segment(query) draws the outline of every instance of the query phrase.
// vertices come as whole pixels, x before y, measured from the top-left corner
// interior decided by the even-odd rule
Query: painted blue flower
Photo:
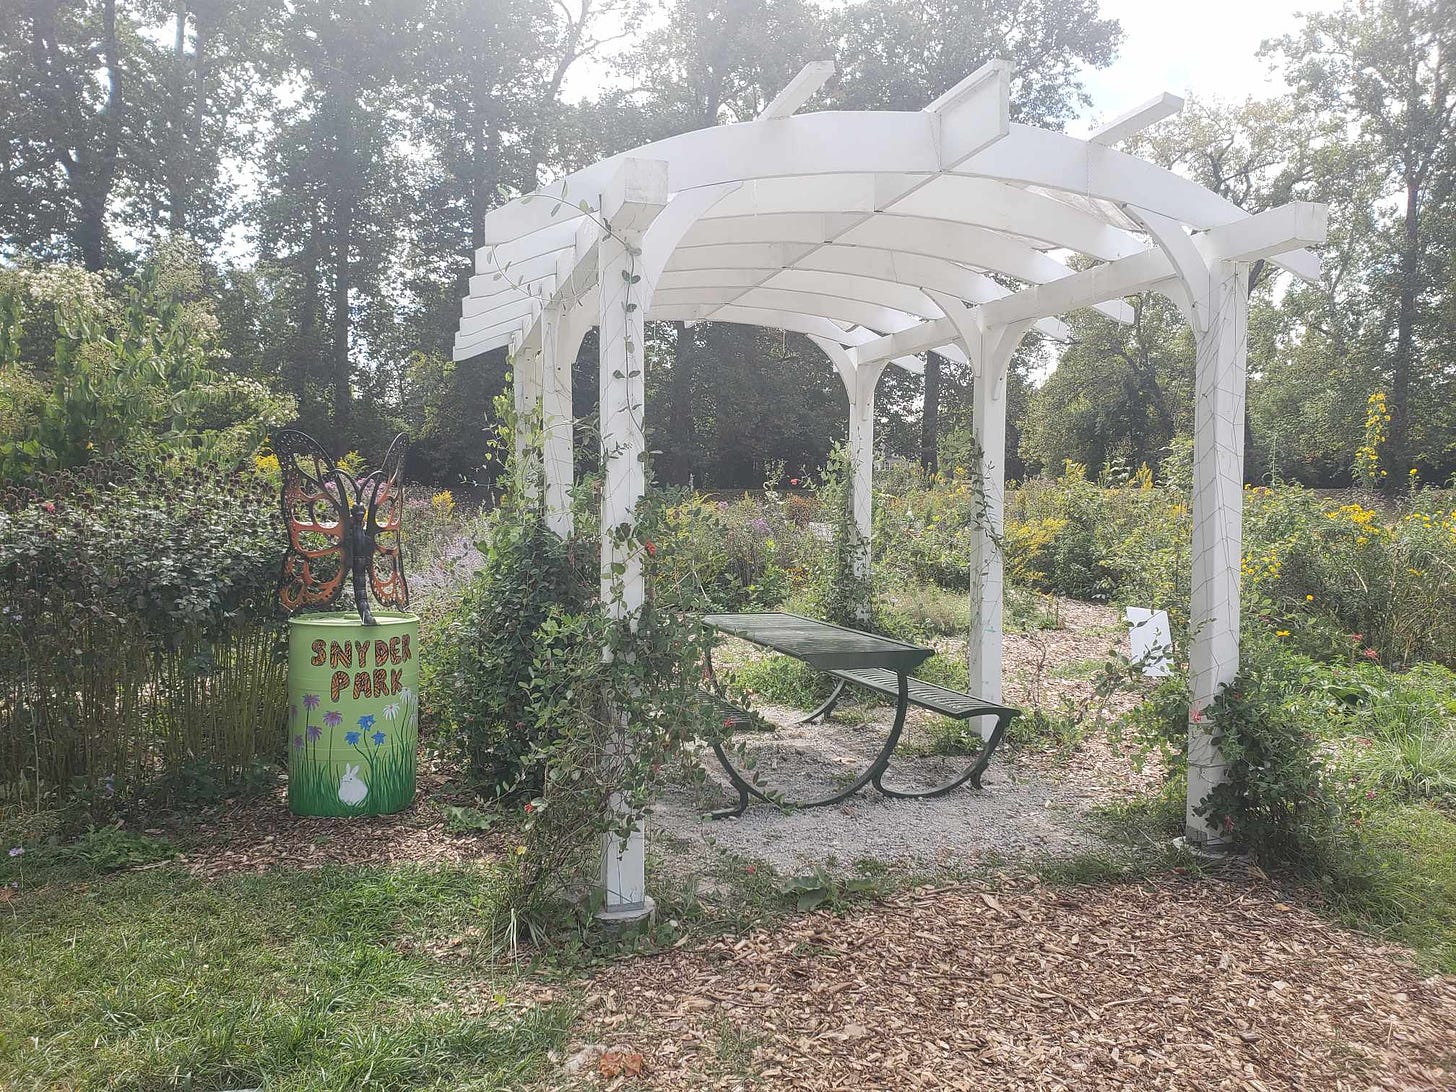
[[[359,718],[358,724],[361,729],[366,730],[374,726],[375,721],[375,716],[366,714]]]
[[[371,738],[376,745],[382,745],[386,737],[382,731],[376,731]]]
[[[357,745],[361,737],[361,733],[357,731],[346,732],[345,738],[347,745]]]

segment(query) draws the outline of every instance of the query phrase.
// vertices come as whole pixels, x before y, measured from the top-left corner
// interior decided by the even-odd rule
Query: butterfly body
[[[404,435],[395,438],[380,470],[357,479],[335,463],[317,442],[298,430],[283,430],[275,437],[273,446],[282,470],[282,508],[288,539],[279,584],[279,599],[289,614],[309,606],[329,606],[337,601],[348,572],[361,620],[366,625],[376,625],[370,606],[370,593],[383,606],[402,608],[408,605],[408,590],[402,566],[402,540]]]

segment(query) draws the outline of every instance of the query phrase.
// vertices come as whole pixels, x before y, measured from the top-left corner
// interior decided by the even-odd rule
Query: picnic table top
[[[898,673],[912,671],[933,654],[935,650],[785,612],[723,613],[704,615],[703,622],[713,629],[799,659],[819,670],[863,668],[884,668]]]

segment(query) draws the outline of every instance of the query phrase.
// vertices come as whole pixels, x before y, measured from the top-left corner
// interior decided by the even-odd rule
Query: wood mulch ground
[[[959,886],[912,891],[838,917],[823,911],[704,947],[625,961],[572,990],[590,995],[568,1083],[627,1088],[1178,1090],[1432,1090],[1456,1088],[1456,979],[1423,976],[1399,955],[1282,900],[1270,885],[1242,878],[1174,877],[1132,885],[1056,889],[1021,880],[998,887]]]
[[[422,754],[418,774],[418,793],[408,808],[394,815],[359,817],[298,817],[289,813],[285,788],[258,799],[233,802],[209,812],[200,822],[173,829],[159,827],[156,832],[170,835],[181,850],[175,861],[199,875],[213,877],[239,872],[258,872],[281,868],[310,869],[331,865],[360,865],[456,863],[504,859],[507,834],[493,830],[456,832],[447,828],[443,806],[453,801],[466,805],[473,801],[468,792],[453,793],[452,767],[434,757]]]

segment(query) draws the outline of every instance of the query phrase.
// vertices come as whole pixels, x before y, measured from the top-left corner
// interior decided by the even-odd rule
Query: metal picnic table
[[[867,769],[846,789],[828,796],[791,805],[802,809],[840,803],[869,783],[886,795],[899,798],[921,798],[942,795],[969,781],[980,788],[980,776],[1010,721],[1018,711],[912,677],[911,672],[933,655],[935,650],[786,612],[760,613],[722,613],[705,615],[702,622],[713,630],[795,658],[836,678],[834,692],[805,721],[811,721],[832,711],[847,683],[851,682],[896,699],[895,718],[885,742]],[[912,703],[961,720],[979,716],[996,716],[996,726],[973,762],[959,776],[933,788],[918,792],[888,787],[882,782],[902,733],[908,709]],[[730,759],[721,740],[712,746],[739,798],[736,806],[712,813],[715,818],[742,815],[751,797],[783,805],[744,777]],[[721,708],[730,714],[723,723],[730,729],[747,723],[751,717],[718,697]],[[706,669],[716,688],[710,650]]]

